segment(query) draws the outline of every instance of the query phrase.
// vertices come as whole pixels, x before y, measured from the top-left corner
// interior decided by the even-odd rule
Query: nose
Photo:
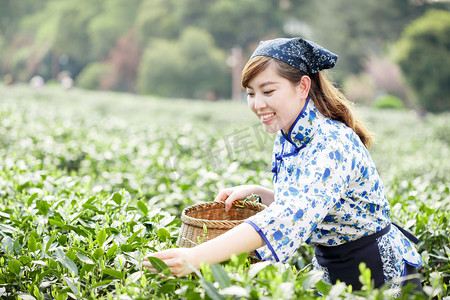
[[[257,111],[261,109],[266,107],[267,105],[266,101],[265,101],[264,97],[263,97],[259,95],[255,95],[254,98],[254,107]]]

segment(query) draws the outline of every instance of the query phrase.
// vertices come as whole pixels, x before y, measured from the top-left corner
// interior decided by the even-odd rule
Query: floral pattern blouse
[[[390,206],[384,194],[383,185],[368,151],[354,131],[342,123],[323,116],[317,109],[309,98],[287,135],[282,130],[278,133],[273,150],[272,170],[274,174],[274,186],[275,198],[273,203],[265,210],[245,220],[254,227],[267,244],[257,250],[257,254],[262,260],[285,261],[295,253],[303,242],[328,246],[340,245],[380,231],[390,223]],[[386,254],[394,257],[399,269],[403,269],[405,261],[414,266],[421,266],[421,258],[412,243],[393,225],[391,231],[386,235],[393,253]]]

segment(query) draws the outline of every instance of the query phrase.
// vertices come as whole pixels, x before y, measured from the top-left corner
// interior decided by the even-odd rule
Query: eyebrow
[[[271,81],[267,81],[262,83],[258,86],[260,89],[268,85],[272,84],[276,84],[279,82]],[[247,85],[247,88],[254,89],[254,88],[249,85]]]

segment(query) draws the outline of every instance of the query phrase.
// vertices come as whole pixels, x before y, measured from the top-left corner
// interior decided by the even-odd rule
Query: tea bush
[[[428,115],[423,121],[410,111],[362,111],[379,140],[371,151],[386,186],[387,194],[392,204],[393,220],[414,232],[421,240],[418,247],[424,259],[424,267],[419,271],[425,292],[415,294],[408,286],[398,291],[387,286],[374,290],[369,280],[371,271],[361,266],[363,290],[357,292],[341,283],[329,286],[321,282],[322,273],[313,271],[310,264],[311,248],[303,246],[289,264],[250,263],[245,253],[219,265],[204,265],[192,275],[182,278],[172,277],[162,261],[153,258],[152,263],[161,273],[154,275],[141,267],[142,259],[149,253],[175,246],[180,224],[179,216],[184,207],[203,201],[211,201],[221,188],[232,185],[259,183],[270,187],[271,173],[269,168],[274,135],[265,134],[244,103],[191,101],[147,98],[129,95],[48,88],[39,93],[24,86],[0,87],[0,296],[6,299],[247,299],[297,298],[388,299],[402,291],[401,299],[442,299],[449,296],[450,257],[448,225],[450,204],[448,175],[450,171],[449,153],[450,127],[447,115]]]

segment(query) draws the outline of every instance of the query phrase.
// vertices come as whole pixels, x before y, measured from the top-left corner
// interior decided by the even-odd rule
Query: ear
[[[297,87],[302,99],[306,99],[308,96],[311,85],[311,80],[309,76],[305,75],[301,77],[301,79],[297,86]]]

